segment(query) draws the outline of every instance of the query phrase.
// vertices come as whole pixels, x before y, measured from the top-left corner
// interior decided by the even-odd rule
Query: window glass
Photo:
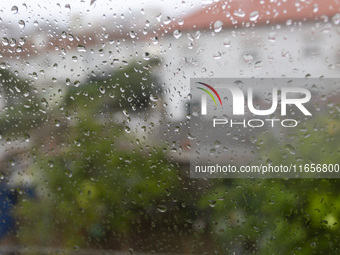
[[[0,251],[8,254],[339,254],[340,191],[338,178],[340,174],[340,78],[340,3],[334,0],[291,1],[243,0],[217,1],[112,1],[90,0],[61,1],[7,1],[0,4],[1,41],[0,46]]]

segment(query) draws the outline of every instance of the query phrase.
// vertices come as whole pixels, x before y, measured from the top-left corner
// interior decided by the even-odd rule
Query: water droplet
[[[103,94],[105,94],[105,87],[101,86],[99,87],[99,91]]]
[[[60,127],[60,121],[56,119],[54,120],[54,124],[56,127]]]
[[[179,30],[175,30],[173,33],[174,36],[177,40],[182,34]]]
[[[69,177],[70,178],[73,176],[72,173],[73,172],[67,169],[66,171],[65,169],[65,175]]]
[[[86,52],[86,50],[85,46],[81,45],[78,45],[77,48],[78,52]]]
[[[52,168],[54,166],[54,162],[50,160],[48,162],[49,167]]]
[[[340,23],[340,14],[338,13],[336,14],[332,17],[332,20],[335,25],[339,25]]]
[[[216,203],[216,200],[209,200],[209,206],[211,207],[215,207]]]
[[[192,36],[189,32],[187,35],[187,36],[189,40],[193,42],[195,40],[193,34]]]
[[[127,126],[125,126],[124,129],[126,133],[130,133],[131,131],[131,129]]]
[[[272,160],[268,158],[266,161],[266,164],[271,165],[273,164]]]
[[[125,109],[123,109],[123,114],[128,117],[129,117],[129,114],[127,110]]]
[[[130,33],[129,34],[132,39],[136,38],[136,33],[134,31],[130,31]]]
[[[221,144],[221,142],[216,140],[214,143],[214,147],[216,148],[220,148]]]
[[[28,90],[25,90],[23,94],[24,97],[28,97],[30,93]]]
[[[158,43],[158,38],[156,37],[152,37],[151,39],[154,45],[157,45]]]
[[[16,46],[16,40],[13,38],[11,38],[10,43],[11,48],[12,47]]]
[[[158,205],[157,208],[158,211],[162,213],[165,213],[167,211],[167,207],[163,205]]]
[[[77,87],[79,87],[80,83],[80,81],[78,80],[74,82],[74,86]]]
[[[8,38],[4,37],[2,39],[2,44],[5,46],[9,45],[9,41]]]
[[[143,55],[143,59],[146,60],[150,60],[150,53],[149,52],[145,52]]]
[[[11,11],[13,14],[19,13],[18,12],[18,7],[16,6],[12,6]]]
[[[42,105],[43,105],[47,108],[48,107],[48,103],[46,99],[44,98],[42,98],[41,101]]]
[[[289,55],[289,51],[283,50],[281,52],[281,56],[284,57],[290,56]]]
[[[2,69],[6,69],[7,67],[6,63],[5,62],[1,62],[0,65],[1,70]]]
[[[162,14],[161,13],[157,15],[156,18],[159,23],[161,20]]]
[[[149,97],[151,101],[156,102],[160,99],[156,96],[152,94],[150,94],[150,97]]]
[[[200,38],[201,34],[200,30],[199,32],[198,30],[195,35],[195,39],[198,40]]]
[[[258,11],[254,11],[250,13],[250,21],[256,21],[258,19],[259,15]]]
[[[295,148],[290,144],[285,145],[284,147],[290,154],[295,155]]]
[[[288,19],[286,22],[287,27],[288,26],[292,25],[293,22],[292,19]]]
[[[313,8],[313,12],[316,13],[320,10],[319,9],[318,4],[314,4]]]
[[[78,147],[82,146],[81,145],[81,144],[80,140],[76,139],[75,141],[74,139],[74,144]]]
[[[218,33],[219,32],[222,30],[223,24],[222,22],[218,20],[218,22],[217,20],[214,24],[214,32]]]
[[[223,46],[229,48],[230,46],[230,39],[225,39],[223,43],[225,45]]]
[[[236,10],[235,12],[234,10],[234,15],[238,17],[242,17],[241,18],[245,16],[245,12],[241,10]]]
[[[250,54],[244,54],[243,57],[244,61],[248,63],[252,61],[253,60],[253,56]]]
[[[254,65],[256,69],[261,69],[263,65],[263,62],[261,61],[257,61]]]
[[[21,46],[25,44],[26,43],[26,39],[22,37],[19,38],[19,43]]]
[[[276,38],[276,32],[270,32],[268,36],[268,38],[270,42],[275,42]]]
[[[29,142],[30,140],[30,135],[27,133],[25,133],[24,136],[24,140],[25,142]]]
[[[19,22],[18,23],[20,28],[23,29],[25,27],[25,23],[24,20],[19,20]]]
[[[162,22],[166,25],[170,24],[171,20],[171,19],[168,15],[167,18]]]
[[[214,53],[213,58],[216,59],[220,59],[222,55],[221,53],[217,51],[217,52]]]
[[[9,161],[11,165],[11,166],[15,166],[15,162],[14,159],[10,159]]]

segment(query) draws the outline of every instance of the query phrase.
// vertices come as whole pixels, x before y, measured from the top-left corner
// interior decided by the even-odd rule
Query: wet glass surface
[[[336,1],[253,1],[249,0],[227,1],[114,1],[84,0],[76,2],[10,1],[1,3],[0,84],[0,254],[339,254],[340,195],[338,178],[340,151],[340,102],[338,81],[340,64],[340,4]],[[216,78],[233,79],[237,88],[243,88],[239,80],[271,79],[291,82],[299,79],[309,84],[301,86],[310,91],[311,98],[305,106],[312,114],[301,114],[302,107],[287,107],[289,118],[296,120],[298,125],[288,131],[283,127],[260,128],[255,130],[251,127],[241,134],[239,128],[230,127],[218,132],[203,125],[197,129],[191,120],[207,111],[206,118],[218,118],[223,122],[244,107],[247,122],[262,110],[269,109],[276,94],[278,108],[262,117],[272,119],[282,111],[284,90],[266,90],[261,83],[256,83],[253,95],[245,94],[243,102],[233,113],[232,94],[224,94],[220,101],[218,88],[196,84],[194,94],[190,88],[190,79],[209,84]],[[204,157],[218,158],[232,166],[294,166],[305,173],[332,171],[326,178],[266,178],[251,176],[238,178],[190,176],[190,156],[193,152],[205,164],[212,163]],[[229,109],[222,113],[217,111],[219,103]],[[250,125],[259,125],[258,119]],[[224,138],[218,139],[222,131]]]

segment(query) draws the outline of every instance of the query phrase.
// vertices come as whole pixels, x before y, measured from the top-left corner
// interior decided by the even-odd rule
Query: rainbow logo
[[[201,113],[202,115],[206,115],[207,113],[207,103],[206,94],[202,94],[201,99]],[[222,102],[220,97],[217,91],[211,86],[205,83],[200,82],[196,82],[196,83],[204,86],[211,90],[217,97],[222,107]],[[211,97],[217,107],[217,103],[214,96],[213,95],[210,91],[206,89],[201,87],[196,87],[199,89],[205,92]]]
[[[205,86],[211,90],[217,97],[218,98],[221,105],[222,107],[222,102],[220,97],[216,90],[211,86],[207,84],[200,82],[195,82],[197,83]],[[206,89],[199,87],[197,87],[197,88],[206,92],[213,100],[215,104],[216,106],[217,104],[217,103],[214,97],[211,92]]]

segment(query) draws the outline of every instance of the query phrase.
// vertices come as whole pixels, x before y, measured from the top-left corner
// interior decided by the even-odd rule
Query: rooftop
[[[335,24],[340,24],[340,1],[336,0],[284,0],[280,1],[276,0],[231,0],[229,1],[220,1],[204,7],[182,18],[180,22],[173,22],[164,29],[171,30],[178,29],[182,31],[186,30],[209,29],[220,26],[236,28],[243,27],[253,24],[259,25],[272,24],[289,24],[298,21],[327,21],[332,19]]]

